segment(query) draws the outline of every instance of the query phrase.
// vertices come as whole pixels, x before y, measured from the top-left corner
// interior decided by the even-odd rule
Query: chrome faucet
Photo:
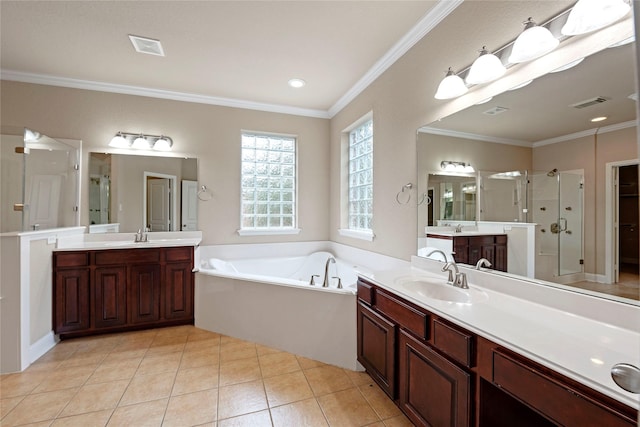
[[[444,262],[447,262],[447,257],[445,253],[442,250],[436,249],[434,250],[433,250],[427,254],[427,257],[430,257],[432,254],[437,253],[442,255]]]
[[[461,233],[462,231],[463,226],[460,224],[458,224],[455,228],[455,232],[457,233]]]
[[[476,270],[480,270],[482,266],[483,267],[487,267],[488,268],[492,266],[492,265],[486,258],[482,258],[477,261],[476,266],[475,265]]]
[[[450,262],[446,262],[441,271],[449,271],[449,278],[447,283],[460,288],[464,289],[468,289],[468,285],[467,281],[466,274],[460,272],[455,262],[450,260]],[[452,277],[452,267],[455,272],[455,278]]]
[[[329,287],[329,264],[332,263],[336,264],[336,261],[334,257],[329,257],[326,262],[325,267],[324,279],[323,282],[322,287]]]
[[[148,240],[148,233],[149,229],[145,227],[143,232],[142,229],[139,229],[135,236],[134,242],[137,243],[143,242],[147,242]]]

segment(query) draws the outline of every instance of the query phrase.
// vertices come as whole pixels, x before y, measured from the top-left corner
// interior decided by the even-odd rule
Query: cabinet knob
[[[640,369],[633,365],[625,363],[618,363],[613,366],[611,370],[611,376],[615,383],[623,389],[632,393],[640,393]]]

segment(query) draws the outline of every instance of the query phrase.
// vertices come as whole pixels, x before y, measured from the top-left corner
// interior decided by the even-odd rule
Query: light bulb
[[[465,84],[463,80],[455,74],[451,68],[449,68],[446,74],[446,76],[441,82],[434,97],[441,100],[454,98],[460,96],[468,91],[468,89]]]
[[[466,84],[481,84],[490,82],[502,76],[506,71],[506,69],[498,57],[488,52],[484,46],[479,57],[475,60],[470,69],[466,79]]]
[[[150,148],[148,140],[142,134],[134,140],[132,145],[131,147],[135,149],[148,149]]]
[[[568,16],[567,21],[561,30],[562,35],[572,36],[584,34],[598,30],[607,26],[617,21],[629,13],[631,6],[622,0],[579,0],[572,9]]]
[[[509,60],[510,63],[520,63],[530,61],[540,57],[552,51],[558,46],[559,42],[547,28],[536,25],[534,21],[530,17],[525,23],[525,29],[514,42]]]
[[[129,148],[130,145],[128,140],[119,132],[119,133],[114,136],[111,140],[108,145],[111,147],[118,148]]]

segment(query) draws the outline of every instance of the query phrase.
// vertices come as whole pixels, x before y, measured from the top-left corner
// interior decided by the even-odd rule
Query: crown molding
[[[531,142],[520,140],[496,137],[485,135],[449,130],[425,126],[418,129],[418,133],[425,133],[453,137],[482,141],[487,142],[511,145],[527,147],[533,147]]]
[[[0,71],[0,79],[4,80],[71,88],[105,92],[148,97],[195,103],[245,109],[326,119],[330,118],[329,114],[325,111],[273,104],[210,96],[142,87],[60,77],[56,76],[22,72],[4,69]]]
[[[576,139],[587,136],[603,134],[637,126],[637,120],[632,120],[630,121],[609,125],[604,127],[594,128],[570,134],[560,136],[535,142],[531,146],[535,148]]]
[[[454,10],[465,0],[440,0],[433,8],[429,10],[425,16],[369,69],[367,73],[332,106],[328,109],[328,114],[330,118],[334,116],[344,108],[369,86],[392,65]]]

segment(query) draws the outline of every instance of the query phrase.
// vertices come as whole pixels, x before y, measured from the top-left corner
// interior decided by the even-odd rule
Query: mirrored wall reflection
[[[79,226],[79,161],[80,141],[54,139],[30,129],[25,129],[23,136],[1,135],[2,185],[2,211],[1,232],[29,231],[74,226]]]
[[[147,228],[151,231],[197,231],[197,159],[101,153],[89,153],[89,199],[87,208],[89,214],[90,232],[135,232],[140,229]]]

